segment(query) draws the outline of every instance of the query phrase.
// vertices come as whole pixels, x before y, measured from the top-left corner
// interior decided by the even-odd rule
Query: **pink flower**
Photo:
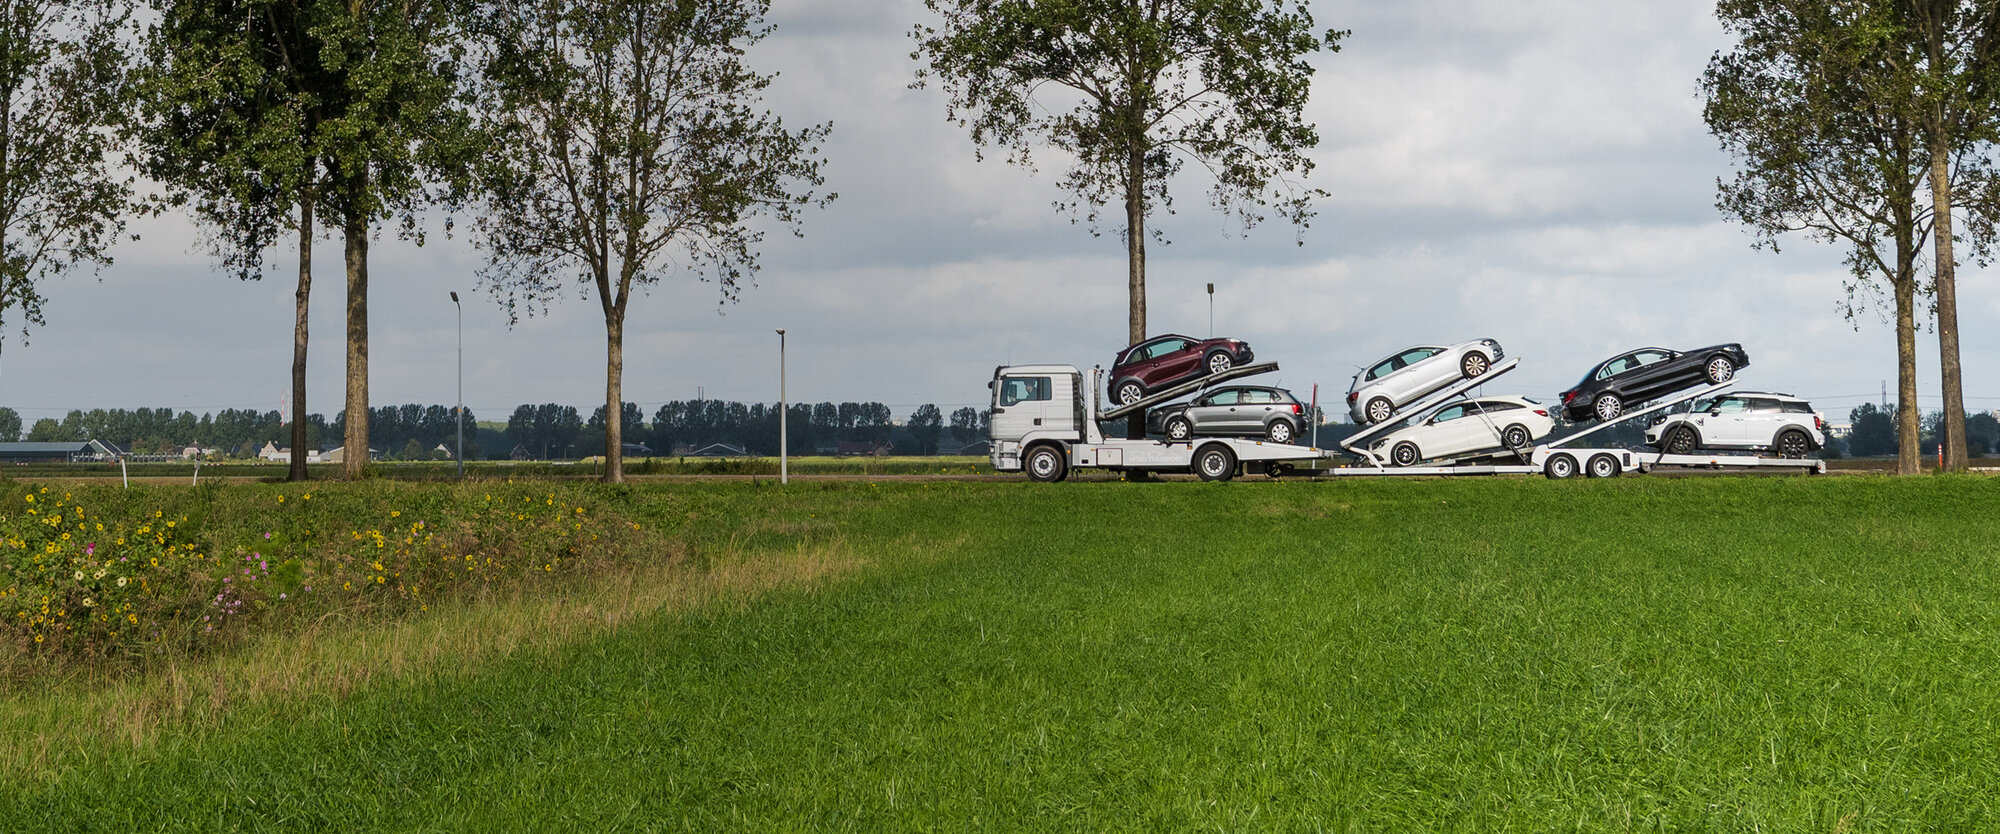
[[[94,543],[90,543],[86,545],[85,552],[87,556],[94,554]]]

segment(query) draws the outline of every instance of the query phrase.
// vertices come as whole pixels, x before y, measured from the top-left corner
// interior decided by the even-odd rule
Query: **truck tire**
[[[1578,468],[1577,462],[1572,456],[1565,454],[1558,454],[1549,458],[1545,464],[1545,474],[1547,478],[1557,480],[1568,479],[1573,477],[1577,474]]]
[[[1218,444],[1211,444],[1197,451],[1193,460],[1193,468],[1202,481],[1228,481],[1234,476],[1237,462],[1234,454],[1228,447]]]
[[[1621,465],[1614,456],[1607,454],[1600,454],[1591,458],[1587,467],[1587,476],[1594,478],[1610,478],[1617,477],[1621,471]]]
[[[1059,447],[1051,445],[1041,445],[1030,449],[1024,461],[1024,468],[1032,481],[1053,483],[1063,481],[1067,475],[1067,463],[1064,455]]]

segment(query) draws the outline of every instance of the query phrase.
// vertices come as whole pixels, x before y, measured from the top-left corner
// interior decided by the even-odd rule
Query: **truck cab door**
[[[1077,431],[1075,395],[1076,379],[1071,375],[1031,374],[1017,375],[1005,374],[996,380],[991,421],[991,438],[995,441],[1019,441],[1030,436],[1053,433],[1067,436]]]

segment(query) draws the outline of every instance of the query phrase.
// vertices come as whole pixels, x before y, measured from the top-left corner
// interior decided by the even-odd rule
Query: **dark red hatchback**
[[[1255,356],[1247,342],[1224,338],[1201,339],[1175,334],[1154,337],[1128,347],[1118,354],[1110,372],[1112,398],[1120,404],[1130,404],[1163,387],[1186,380],[1223,372],[1235,366],[1250,363]]]

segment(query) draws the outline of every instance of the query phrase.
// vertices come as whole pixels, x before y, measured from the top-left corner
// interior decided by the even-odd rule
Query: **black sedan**
[[[1650,347],[1628,351],[1601,362],[1586,373],[1578,385],[1560,395],[1565,417],[1574,422],[1594,419],[1609,422],[1623,414],[1627,404],[1637,404],[1698,385],[1720,383],[1731,379],[1737,370],[1750,364],[1741,344],[1731,343],[1684,351]]]
[[[1152,432],[1165,434],[1171,442],[1184,442],[1196,435],[1263,437],[1275,443],[1292,443],[1298,438],[1304,421],[1304,407],[1290,392],[1279,388],[1260,386],[1231,385],[1211,389],[1187,403],[1158,408],[1148,414],[1148,429]]]

